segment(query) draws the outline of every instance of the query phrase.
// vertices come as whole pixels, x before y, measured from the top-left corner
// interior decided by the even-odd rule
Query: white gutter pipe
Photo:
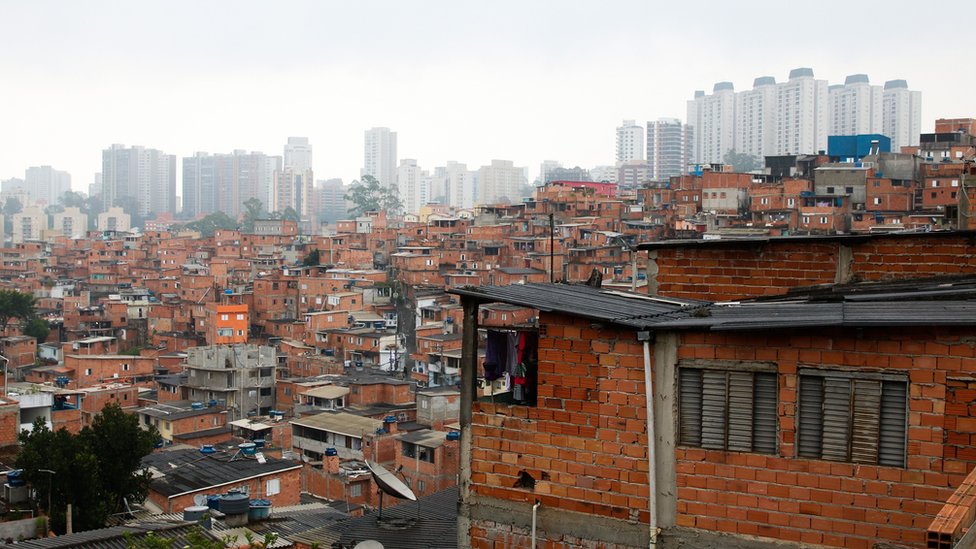
[[[638,339],[643,342],[644,368],[648,446],[648,460],[649,464],[648,473],[649,497],[648,505],[650,538],[649,547],[653,549],[657,546],[658,527],[657,522],[657,509],[656,500],[657,496],[656,479],[656,439],[654,425],[654,395],[653,390],[650,345],[650,332],[644,331],[638,333]]]
[[[537,515],[537,510],[541,503],[538,499],[532,507],[532,518],[531,541],[531,549],[536,549],[536,537]]]

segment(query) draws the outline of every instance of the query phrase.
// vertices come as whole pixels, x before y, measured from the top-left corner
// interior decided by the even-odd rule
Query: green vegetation
[[[365,175],[360,182],[354,182],[349,192],[345,195],[345,199],[353,203],[354,207],[347,212],[352,216],[358,216],[370,211],[384,211],[390,214],[395,214],[403,210],[403,204],[399,197],[398,188],[394,185],[385,186],[371,176]]]
[[[135,502],[145,500],[151,479],[148,471],[139,471],[142,458],[151,453],[159,437],[155,428],[141,429],[137,416],[125,413],[118,404],[113,403],[105,407],[92,423],[75,436],[63,428],[55,432],[48,428],[43,418],[38,418],[31,431],[23,431],[19,436],[21,450],[16,461],[16,467],[24,470],[24,478],[36,490],[39,505],[45,508],[51,520],[51,528],[57,532],[65,532],[67,504],[72,504],[74,530],[79,531],[103,527],[109,516],[125,510],[125,501]]]

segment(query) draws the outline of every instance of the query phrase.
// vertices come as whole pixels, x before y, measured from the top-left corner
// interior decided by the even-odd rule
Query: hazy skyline
[[[716,81],[732,81],[737,90],[751,89],[754,77],[769,75],[783,82],[793,67],[811,67],[817,77],[838,85],[848,74],[867,73],[875,85],[899,77],[922,94],[922,130],[931,131],[935,118],[976,116],[976,105],[969,95],[976,78],[960,64],[963,54],[931,47],[945,42],[944,26],[923,15],[917,2],[823,2],[800,9],[783,2],[687,3],[664,7],[652,2],[448,2],[85,2],[0,0],[0,178],[21,177],[28,166],[47,165],[70,172],[74,189],[84,191],[101,167],[101,150],[114,143],[157,148],[181,158],[197,151],[222,153],[241,148],[280,156],[288,136],[307,136],[314,149],[315,179],[357,179],[363,162],[363,133],[372,126],[386,126],[397,132],[399,158],[415,158],[425,170],[455,159],[475,169],[495,158],[512,160],[535,176],[543,159],[587,167],[614,163],[614,129],[625,119],[685,118],[686,102],[698,88],[709,92]],[[938,6],[941,14],[965,13],[968,3],[952,2]]]

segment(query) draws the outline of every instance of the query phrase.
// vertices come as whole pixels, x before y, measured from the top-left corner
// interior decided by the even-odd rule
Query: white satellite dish
[[[370,471],[377,484],[383,492],[398,498],[412,501],[416,501],[417,497],[408,486],[387,470],[378,464],[365,461],[367,467]]]
[[[353,549],[384,549],[384,546],[379,542],[375,540],[366,540],[355,545]]]
[[[193,496],[193,500],[196,506],[206,506],[207,504],[207,497],[204,495],[200,494]]]

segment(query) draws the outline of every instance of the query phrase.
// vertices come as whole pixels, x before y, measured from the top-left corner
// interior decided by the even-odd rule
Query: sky
[[[626,118],[642,123],[662,117],[685,118],[686,103],[698,88],[710,92],[715,81],[732,81],[737,90],[751,89],[754,77],[769,75],[783,82],[792,68],[811,67],[816,77],[840,84],[848,74],[867,73],[874,84],[901,77],[922,94],[922,132],[932,131],[935,118],[976,116],[976,73],[965,66],[964,40],[953,39],[947,25],[955,16],[972,11],[969,3],[949,0],[929,9],[909,1],[825,1],[800,4],[782,1],[696,2],[536,0],[248,1],[0,0],[0,178],[21,177],[28,166],[48,165],[70,172],[74,189],[84,191],[101,167],[101,150],[114,143],[152,147],[181,158],[199,151],[227,153],[237,148],[280,156],[288,136],[308,136],[313,147],[315,179],[357,179],[363,163],[363,131],[385,125],[398,133],[398,157],[415,159],[427,170],[453,159],[474,169],[495,159],[510,159],[536,177],[543,159],[589,168],[614,162],[615,128]]]

